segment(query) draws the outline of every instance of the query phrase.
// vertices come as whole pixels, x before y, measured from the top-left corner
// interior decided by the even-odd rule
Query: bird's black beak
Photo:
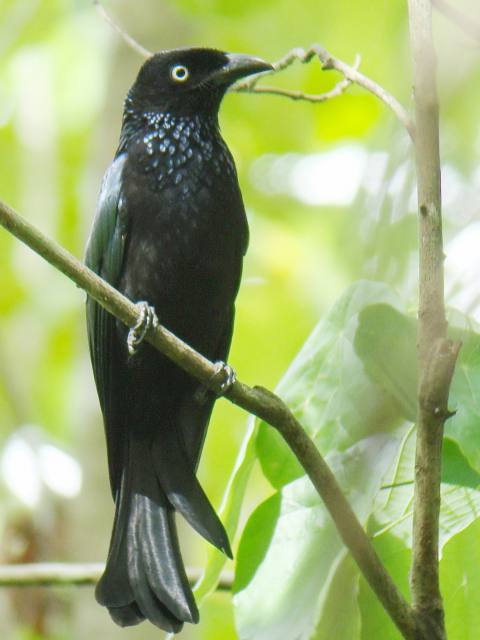
[[[244,77],[263,72],[270,71],[273,69],[272,65],[259,58],[243,54],[231,54],[226,54],[227,60],[226,64],[212,75],[212,79],[216,84],[229,85]]]

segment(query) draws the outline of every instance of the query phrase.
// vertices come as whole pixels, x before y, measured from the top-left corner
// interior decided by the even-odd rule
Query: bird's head
[[[241,54],[231,54],[212,49],[195,48],[164,51],[153,55],[143,64],[129,93],[129,99],[132,106],[144,110],[158,110],[171,112],[180,115],[198,114],[204,112],[208,114],[216,113],[223,95],[231,84],[243,77],[270,70],[272,66],[259,58]]]

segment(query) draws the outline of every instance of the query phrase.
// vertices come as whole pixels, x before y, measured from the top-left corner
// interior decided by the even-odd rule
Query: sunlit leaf
[[[478,569],[480,565],[480,520],[478,519],[453,539],[445,546],[440,566],[440,583],[446,610],[446,626],[449,640],[477,640],[480,626],[480,607],[478,607],[478,595],[480,591],[480,573]]]
[[[361,622],[358,600],[360,573],[351,556],[345,553],[335,571],[322,611],[320,619],[311,636],[311,640],[329,640],[333,638],[353,640],[359,640],[362,623]]]
[[[374,382],[383,388],[395,401],[404,418],[414,421],[416,414],[417,373],[416,354],[416,320],[405,315],[387,304],[377,304],[365,308],[360,314],[358,328],[355,338],[355,350],[365,364],[365,370]],[[450,483],[474,487],[480,484],[480,419],[480,336],[471,329],[451,327],[450,337],[463,343],[457,363],[451,387],[449,404],[457,413],[446,422],[445,432],[450,442],[445,445],[443,464],[443,480]]]
[[[240,513],[248,480],[254,463],[256,459],[255,442],[257,427],[254,420],[250,419],[249,426],[236,461],[235,465],[228,483],[222,503],[218,513],[232,542],[237,531]],[[221,553],[213,547],[210,546],[206,566],[202,576],[195,586],[194,592],[199,605],[216,589],[221,572],[227,561],[225,554]]]
[[[478,594],[480,590],[480,574],[478,570],[480,563],[480,520],[476,519],[473,523],[453,537],[444,547],[440,564],[440,583],[446,615],[446,626],[449,640],[477,640],[480,621],[480,610],[478,606]],[[361,578],[359,601],[362,631],[361,640],[370,640],[375,637],[384,640],[401,640],[402,636],[395,627],[366,583]],[[409,587],[408,580],[411,558],[410,551],[400,539],[390,531],[373,540],[375,548],[381,559],[386,562],[391,576],[405,597],[409,599]],[[340,640],[348,640],[346,636]]]
[[[416,415],[417,365],[416,344],[416,322],[387,304],[376,304],[365,307],[359,314],[359,322],[354,344],[356,352],[365,364],[365,369],[371,379],[384,388],[396,401],[400,411],[407,420],[415,421]]]
[[[412,544],[413,486],[415,452],[415,430],[412,426],[406,432],[396,458],[389,472],[385,478],[384,488],[380,491],[377,497],[375,512],[375,519],[378,524],[377,536],[388,531],[401,538],[407,548],[411,548]],[[450,539],[466,528],[480,516],[480,491],[466,487],[442,483],[441,490],[440,524],[439,531],[440,548],[444,547]]]
[[[332,624],[331,613],[325,606],[329,601],[330,589],[337,589],[336,570],[340,568],[345,555],[345,549],[330,517],[308,478],[300,478],[285,486],[260,506],[252,515],[243,534],[238,554],[234,591],[234,600],[236,623],[241,640],[275,640],[280,637],[300,640],[310,638],[316,629],[317,636]],[[394,436],[374,436],[363,440],[346,451],[328,456],[328,461],[346,493],[361,522],[365,523],[370,514],[384,474],[395,457],[398,442]],[[348,574],[353,582],[347,589],[355,591],[356,576],[354,571]]]
[[[449,404],[456,413],[446,424],[445,429],[446,435],[457,443],[463,454],[474,469],[480,473],[480,336],[470,331],[462,331],[456,338],[462,340],[462,346],[456,367],[451,389]]]
[[[361,614],[361,640],[379,639],[384,640],[402,640],[403,637],[385,611],[366,581],[361,577],[358,602]],[[399,538],[388,532],[373,540],[374,547],[381,559],[386,565],[393,580],[406,599],[410,599],[408,579],[411,559],[411,553]],[[348,640],[346,637],[340,640]]]

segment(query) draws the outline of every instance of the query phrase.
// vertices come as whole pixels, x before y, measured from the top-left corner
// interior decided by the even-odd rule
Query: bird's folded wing
[[[127,227],[127,221],[122,211],[121,177],[127,155],[117,157],[107,171],[104,178],[92,230],[87,245],[85,260],[87,266],[115,287],[121,274]],[[87,298],[87,326],[89,345],[96,386],[105,420],[111,485],[114,493],[118,484],[122,454],[115,449],[121,445],[121,439],[110,433],[114,410],[112,402],[113,396],[113,346],[115,338],[115,318],[91,298]]]

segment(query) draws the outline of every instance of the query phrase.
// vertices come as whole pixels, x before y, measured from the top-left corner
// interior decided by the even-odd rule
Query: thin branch
[[[345,93],[352,83],[352,81],[345,78],[339,82],[329,91],[319,94],[311,94],[303,92],[299,90],[289,90],[267,85],[254,86],[252,89],[233,86],[232,91],[260,94],[266,94],[275,95],[288,98],[297,101],[304,101],[314,103],[320,103],[337,97]]]
[[[276,74],[291,66],[294,62],[309,63],[314,58],[318,58],[323,70],[335,70],[342,74],[349,84],[355,83],[371,93],[381,100],[396,116],[404,126],[413,141],[415,133],[415,126],[407,111],[396,98],[385,90],[382,86],[358,71],[359,58],[357,57],[355,64],[351,66],[331,55],[328,51],[318,44],[312,44],[309,49],[295,48],[290,51],[282,58],[273,64],[273,70],[240,82],[232,87],[233,91],[256,93],[273,93],[291,98],[307,100],[311,102],[325,102],[325,94],[314,95],[297,92],[292,96],[290,91],[281,89],[275,89],[268,87],[266,92],[262,85],[258,86],[258,82],[266,76]],[[335,91],[331,97],[335,97],[346,90],[348,84],[339,91]]]
[[[232,86],[232,91],[241,92],[271,94],[289,98],[293,100],[300,100],[315,103],[324,102],[339,96],[346,92],[354,81],[348,78],[344,78],[340,81],[329,91],[319,94],[311,94],[296,90],[291,90],[265,85],[257,85],[258,80],[265,74],[261,76]],[[357,54],[353,67],[353,69],[358,69],[362,58]],[[275,71],[269,73],[275,73],[279,70],[286,68],[285,63],[281,68],[278,63],[274,63]]]
[[[14,564],[0,565],[0,587],[20,587],[43,586],[53,587],[68,586],[91,586],[96,584],[103,573],[105,567],[104,563],[33,563],[31,564]],[[217,589],[223,591],[231,590],[234,578],[230,572],[222,572]],[[202,574],[202,569],[194,567],[186,567],[187,574],[190,584],[195,584]]]
[[[444,285],[440,158],[439,149],[439,109],[436,85],[436,71],[431,18],[431,0],[409,0],[410,35],[413,61],[416,122],[417,127],[415,143],[419,217],[419,303],[418,348],[419,374],[413,529],[413,547],[411,575],[411,585],[414,607],[424,624],[430,624],[440,638],[446,638],[443,607],[439,584],[439,523],[442,443],[445,420],[451,415],[448,410],[449,389],[460,345],[447,339],[447,326],[444,303]]]
[[[449,20],[454,23],[465,33],[472,38],[478,43],[480,43],[480,24],[457,8],[458,7],[453,6],[444,0],[432,0],[433,6]]]
[[[93,0],[93,3],[99,13],[104,20],[115,30],[131,49],[146,59],[150,57],[154,54],[144,47],[124,30],[112,17],[104,7],[100,0]]]
[[[376,553],[369,538],[362,527],[330,469],[312,441],[283,401],[268,390],[260,387],[252,388],[237,380],[226,394],[229,400],[265,421],[278,430],[303,467],[331,515],[339,533],[375,594],[403,635],[408,640],[432,640],[432,636],[423,635],[413,610],[400,593]],[[0,224],[72,280],[107,310],[129,327],[134,326],[138,319],[138,311],[135,305],[56,243],[44,235],[5,204],[0,202]],[[213,378],[216,371],[214,364],[195,351],[165,328],[159,325],[147,334],[147,340],[170,359],[209,388],[214,388]]]

